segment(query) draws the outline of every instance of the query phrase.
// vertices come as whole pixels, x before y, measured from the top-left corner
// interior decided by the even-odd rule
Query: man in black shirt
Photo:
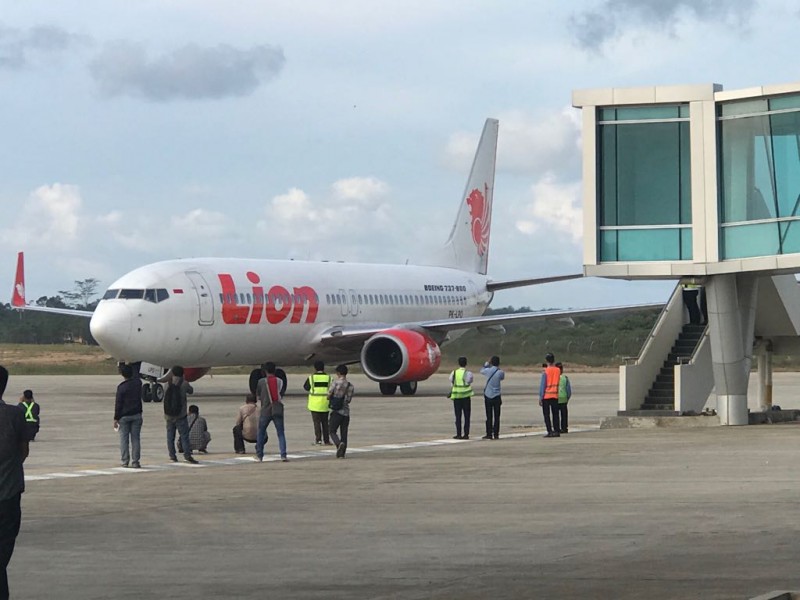
[[[28,457],[29,441],[23,412],[17,405],[7,405],[2,398],[8,379],[8,371],[0,365],[0,600],[9,599],[7,568],[12,556],[21,521],[21,495],[24,491],[24,479],[23,462]]]
[[[142,384],[141,380],[134,372],[132,366],[123,363],[120,367],[120,373],[124,380],[117,388],[115,403],[114,426],[119,431],[120,441],[121,465],[125,467],[140,468],[140,436],[143,420],[143,413],[141,396]]]

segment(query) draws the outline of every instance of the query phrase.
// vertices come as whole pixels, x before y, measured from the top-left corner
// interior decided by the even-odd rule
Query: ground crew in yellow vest
[[[329,424],[328,417],[329,413],[328,390],[331,380],[331,376],[325,373],[325,366],[323,361],[318,360],[314,363],[315,373],[309,376],[304,384],[304,388],[308,393],[308,409],[311,414],[313,422],[315,438],[315,444],[320,445],[324,443],[326,445],[331,445],[329,434]]]
[[[24,412],[25,421],[29,440],[34,441],[35,437],[39,430],[40,426],[40,406],[34,399],[32,391],[28,389],[23,392],[18,405]]]
[[[458,357],[458,363],[459,367],[452,372],[449,377],[452,387],[449,397],[452,399],[454,407],[456,434],[453,439],[469,439],[471,408],[471,399],[473,392],[471,385],[473,381],[473,374],[466,369],[467,361],[466,357]],[[463,430],[462,427],[462,415],[463,417]]]

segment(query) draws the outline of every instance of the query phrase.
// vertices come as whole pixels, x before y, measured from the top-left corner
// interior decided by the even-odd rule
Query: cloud
[[[47,247],[61,249],[73,245],[79,238],[82,223],[80,213],[82,202],[80,192],[77,186],[67,184],[56,183],[42,186],[32,192],[14,224],[0,230],[0,238],[4,243],[13,244],[17,246]]]
[[[214,47],[206,47],[190,44],[153,58],[149,57],[143,45],[120,41],[108,44],[89,64],[90,72],[101,91],[109,96],[132,96],[160,102],[182,99],[199,100],[246,96],[252,94],[261,85],[277,76],[286,63],[282,48],[266,45],[259,45],[246,49],[238,49],[226,44],[221,44]]]
[[[367,207],[374,204],[374,203],[387,195],[389,188],[386,183],[374,177],[353,177],[339,180],[332,185],[333,197],[341,203],[346,204],[351,202]]]
[[[500,125],[498,141],[497,169],[539,177],[546,174],[555,175],[565,179],[573,179],[580,176],[581,158],[580,138],[581,134],[580,112],[569,106],[560,110],[532,115],[519,111],[502,112],[499,117]],[[458,132],[449,137],[445,150],[445,162],[448,166],[461,170],[472,161],[479,139],[477,135]]]
[[[585,50],[597,51],[609,41],[622,36],[626,25],[642,26],[648,29],[664,30],[671,34],[682,18],[691,17],[700,21],[722,24],[726,26],[735,25],[741,27],[745,25],[747,18],[755,4],[755,0],[604,0],[595,8],[572,14],[569,20],[569,27],[572,31],[576,43]]]
[[[256,229],[264,234],[269,241],[282,249],[282,254],[312,259],[363,260],[375,259],[374,248],[386,245],[394,234],[389,227],[393,221],[388,202],[383,201],[391,194],[388,184],[374,177],[353,177],[338,180],[331,185],[329,194],[316,199],[301,189],[293,187],[284,194],[273,197],[265,206],[263,218],[256,223]]]
[[[523,218],[516,222],[516,227],[520,232],[530,235],[539,232],[545,232],[565,234],[577,245],[581,242],[583,234],[583,215],[580,202],[581,182],[558,183],[553,175],[547,175],[531,187],[533,200],[523,211]]]
[[[172,216],[170,220],[172,229],[176,231],[185,232],[186,235],[193,238],[218,239],[223,237],[229,233],[233,227],[231,220],[224,214],[216,211],[211,211],[201,208],[191,210],[185,214]]]
[[[24,30],[6,27],[0,24],[0,68],[19,70],[25,68],[51,60],[59,54],[76,47],[91,43],[90,37],[71,33],[58,27],[50,26],[39,26]]]

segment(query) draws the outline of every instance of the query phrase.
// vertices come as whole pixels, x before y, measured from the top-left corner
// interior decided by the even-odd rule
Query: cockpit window
[[[144,291],[146,290],[140,289],[120,289],[119,299],[142,299],[144,296]]]
[[[119,289],[108,289],[105,293],[102,299],[105,300],[111,299],[115,299],[119,293]]]
[[[161,302],[168,299],[169,298],[169,294],[167,290],[162,288],[160,288],[156,290],[156,302]]]
[[[155,293],[155,289],[146,289],[144,293],[144,300],[147,301],[155,303],[156,302]]]

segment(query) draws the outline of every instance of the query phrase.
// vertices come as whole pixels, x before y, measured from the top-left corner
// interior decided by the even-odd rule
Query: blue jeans
[[[189,440],[189,434],[188,421],[186,416],[173,420],[166,420],[167,440],[167,448],[171,459],[176,458],[175,440],[176,434],[176,428],[180,435],[180,439],[183,450],[184,457],[188,458],[192,456],[191,444]]]
[[[143,422],[143,416],[141,413],[137,415],[124,416],[119,419],[120,450],[122,463],[127,465],[131,459],[133,463],[139,463],[140,459],[140,434]],[[129,441],[131,448],[131,452],[129,455]]]
[[[283,415],[273,415],[265,416],[261,415],[259,419],[257,440],[256,445],[256,454],[259,458],[263,458],[265,445],[268,440],[268,436],[266,430],[270,422],[274,423],[278,438],[280,454],[281,458],[285,458],[287,454],[286,442],[284,430],[284,419]]]

